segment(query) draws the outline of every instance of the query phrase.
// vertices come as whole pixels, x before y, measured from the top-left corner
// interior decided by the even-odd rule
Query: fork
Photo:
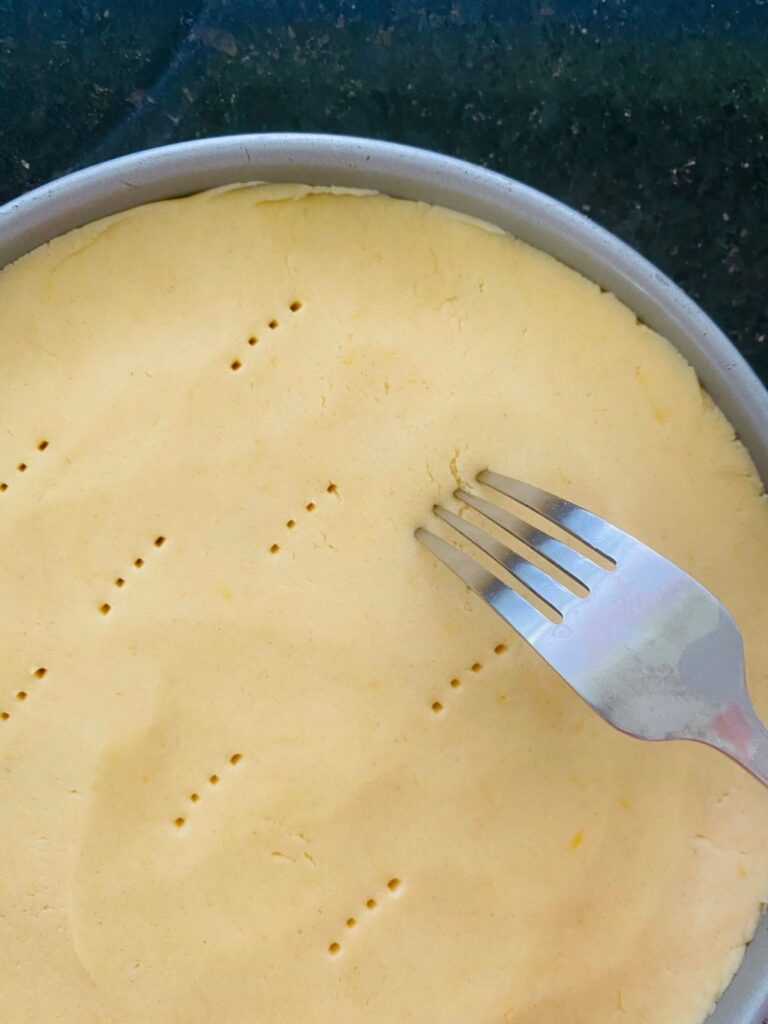
[[[746,687],[741,632],[724,606],[691,576],[640,541],[595,514],[535,486],[487,470],[478,474],[477,481],[536,513],[590,548],[591,558],[510,511],[461,488],[456,497],[568,576],[582,589],[578,594],[468,519],[436,505],[434,513],[511,574],[548,609],[548,615],[461,550],[425,528],[415,531],[419,540],[526,640],[601,717],[625,733],[647,740],[687,739],[704,743],[728,755],[768,786],[768,730],[756,713]]]

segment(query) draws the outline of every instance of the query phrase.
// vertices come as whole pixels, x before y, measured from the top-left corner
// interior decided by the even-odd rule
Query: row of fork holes
[[[153,540],[153,546],[159,549],[166,543],[167,537],[160,535]],[[102,615],[107,615],[112,611],[112,606],[109,602],[105,602],[100,605],[99,610]],[[142,569],[146,564],[144,558],[138,557],[132,562],[133,566],[137,571]],[[122,576],[118,576],[114,581],[114,586],[119,589],[123,588],[127,582],[126,578]]]
[[[242,753],[233,753],[229,759],[229,764],[233,767],[237,765],[242,761],[243,757]],[[208,776],[208,784],[212,786],[217,786],[221,781],[220,774],[214,773]],[[173,823],[176,828],[183,828],[187,822],[187,817],[180,815],[175,818]],[[190,793],[188,798],[191,803],[195,804],[199,802],[201,798],[201,794],[196,791]]]
[[[326,493],[331,495],[338,494],[338,488],[335,483],[331,482],[326,486]],[[297,521],[293,518],[289,518],[285,523],[285,527],[290,530],[295,529],[297,525]],[[304,507],[306,512],[311,513],[316,510],[317,506],[316,502],[310,501]],[[270,554],[276,554],[281,550],[281,546],[277,543],[273,543],[269,548]]]
[[[401,887],[402,883],[399,878],[395,877],[389,880],[386,886],[388,893],[392,895],[396,894]],[[329,944],[328,951],[331,955],[336,956],[341,952],[342,947],[340,942],[334,941]],[[365,901],[365,907],[367,911],[372,912],[378,908],[378,901],[372,897]],[[345,920],[345,925],[348,930],[354,930],[358,925],[358,919],[352,916]]]
[[[32,677],[39,681],[45,678],[48,672],[47,668],[40,666],[31,672]],[[29,695],[27,690],[19,690],[15,695],[15,701],[22,702],[26,701]],[[7,721],[11,716],[10,712],[4,710],[0,712],[0,721]]]
[[[444,704],[439,700],[435,700],[431,705],[431,710],[436,714],[440,714],[444,709]],[[498,643],[493,649],[494,655],[499,656],[503,654],[507,651],[507,645],[503,643]],[[479,674],[482,671],[484,666],[481,662],[477,661],[470,666],[471,673]],[[461,687],[462,683],[460,677],[456,676],[451,679],[449,684],[452,689],[457,689]]]
[[[43,438],[36,446],[37,452],[44,452],[49,446],[49,442]],[[25,473],[29,467],[27,463],[22,461],[15,466],[18,473]],[[9,486],[8,482],[0,481],[0,492],[7,491]]]
[[[296,313],[301,310],[303,303],[299,299],[295,299],[287,306],[291,313]],[[243,365],[242,360],[236,358],[230,364],[230,369],[234,372],[239,371]],[[267,325],[270,330],[275,330],[280,326],[279,322],[276,318],[272,318]],[[250,347],[254,347],[259,343],[259,339],[257,335],[251,335],[247,342]]]

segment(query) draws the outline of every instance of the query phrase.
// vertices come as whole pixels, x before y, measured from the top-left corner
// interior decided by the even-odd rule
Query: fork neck
[[[745,768],[765,785],[768,786],[768,729],[747,700],[744,704],[730,704],[717,714],[711,723],[710,734],[704,740],[726,754]]]

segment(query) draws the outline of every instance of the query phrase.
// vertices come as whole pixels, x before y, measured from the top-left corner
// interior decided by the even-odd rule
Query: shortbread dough
[[[605,515],[681,564],[724,601],[743,630],[750,687],[758,709],[768,718],[768,509],[751,460],[682,357],[612,296],[531,246],[445,210],[376,195],[288,186],[241,186],[131,210],[56,239],[0,273],[0,945],[0,1022],[23,1024],[699,1024],[735,971],[768,893],[768,792],[720,754],[694,744],[643,744],[609,727],[413,537],[420,524],[447,534],[430,510],[487,466],[546,487]]]

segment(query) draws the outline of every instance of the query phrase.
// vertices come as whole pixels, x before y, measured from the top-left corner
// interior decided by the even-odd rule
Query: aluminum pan
[[[443,205],[491,222],[561,260],[610,291],[680,350],[747,446],[764,483],[768,484],[768,394],[740,354],[701,309],[648,261],[587,218],[539,192],[503,176],[446,156],[395,144],[348,137],[290,134],[229,136],[184,143],[126,156],[67,176],[0,207],[0,267],[66,231],[133,206],[235,182],[258,180],[372,188],[394,196]],[[765,917],[735,979],[718,1004],[709,1024],[766,1024],[768,1020],[768,921]]]

